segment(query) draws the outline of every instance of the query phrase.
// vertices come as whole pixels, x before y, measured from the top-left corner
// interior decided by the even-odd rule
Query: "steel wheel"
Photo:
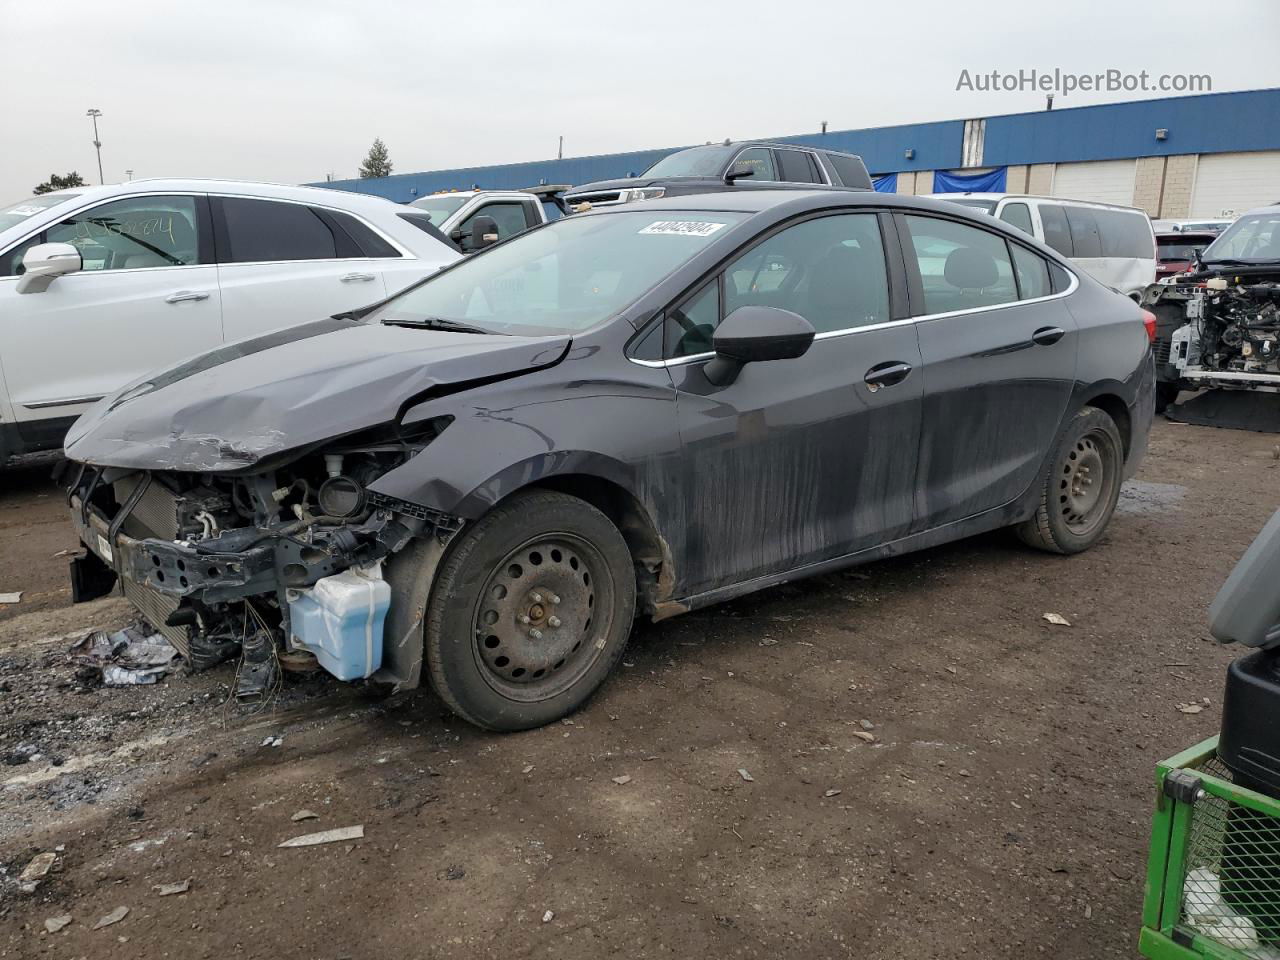
[[[1124,471],[1124,443],[1115,421],[1105,411],[1087,405],[1076,413],[1064,427],[1058,445],[1037,486],[1039,503],[1033,514],[1015,526],[1019,537],[1029,545],[1055,553],[1072,554],[1088,549],[1102,536],[1114,511]]]
[[[1096,429],[1079,438],[1069,452],[1063,465],[1059,486],[1059,507],[1067,528],[1076,535],[1087,536],[1107,512],[1099,507],[1109,502],[1110,487],[1117,479],[1110,438]]]
[[[480,594],[474,617],[475,650],[487,683],[506,698],[538,702],[553,697],[579,680],[600,656],[610,629],[615,586],[608,567],[599,551],[587,541],[568,533],[554,533],[535,537],[513,550],[495,566]]]

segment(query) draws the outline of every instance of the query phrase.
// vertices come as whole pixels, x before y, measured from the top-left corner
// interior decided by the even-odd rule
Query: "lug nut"
[[[518,618],[522,624],[529,624],[531,621],[529,616],[522,614]]]
[[[561,601],[561,598],[557,595],[552,594],[550,598],[550,602],[554,605],[558,605]]]
[[[534,603],[540,603],[544,600],[541,594],[536,592],[532,595],[532,599]]]
[[[548,621],[549,625],[554,628],[558,628],[561,624],[561,620],[557,617],[551,616]]]
[[[530,635],[533,639],[538,640],[542,639],[543,634],[539,629],[534,628],[530,630]]]

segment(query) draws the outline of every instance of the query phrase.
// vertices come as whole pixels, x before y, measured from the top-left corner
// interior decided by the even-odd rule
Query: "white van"
[[[1145,287],[1155,281],[1156,269],[1154,232],[1148,214],[1139,208],[1051,197],[994,193],[953,193],[929,195],[982,210],[1032,235],[1074,262],[1097,280],[1137,301]]]

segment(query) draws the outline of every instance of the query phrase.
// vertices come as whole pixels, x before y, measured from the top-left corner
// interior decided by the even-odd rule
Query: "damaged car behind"
[[[1280,432],[1280,406],[1275,395],[1280,392],[1280,204],[1253,210],[1238,218],[1197,256],[1191,270],[1148,287],[1143,300],[1157,318],[1157,410],[1168,408],[1183,390],[1209,390],[1179,406],[1178,418],[1193,422]]]
[[[536,228],[486,249],[373,308],[225,346],[131,385],[98,403],[70,431],[65,485],[84,552],[72,562],[74,597],[85,601],[121,585],[125,596],[199,668],[238,656],[237,693],[251,699],[275,684],[281,656],[311,653],[331,674],[393,692],[429,682],[453,711],[483,728],[516,731],[550,722],[578,708],[616,666],[638,614],[661,619],[776,584],[1009,526],[1038,548],[1070,555],[1102,537],[1123,481],[1142,459],[1154,404],[1150,317],[1017,229],[945,202],[870,193],[786,190],[682,197],[585,213]]]

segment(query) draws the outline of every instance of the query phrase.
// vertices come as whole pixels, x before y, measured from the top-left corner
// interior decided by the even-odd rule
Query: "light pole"
[[[104,184],[104,180],[100,153],[101,142],[98,135],[97,118],[102,115],[102,111],[96,108],[92,108],[88,110],[86,115],[92,118],[94,133],[93,143],[97,152],[97,158],[99,171],[100,185]]]

